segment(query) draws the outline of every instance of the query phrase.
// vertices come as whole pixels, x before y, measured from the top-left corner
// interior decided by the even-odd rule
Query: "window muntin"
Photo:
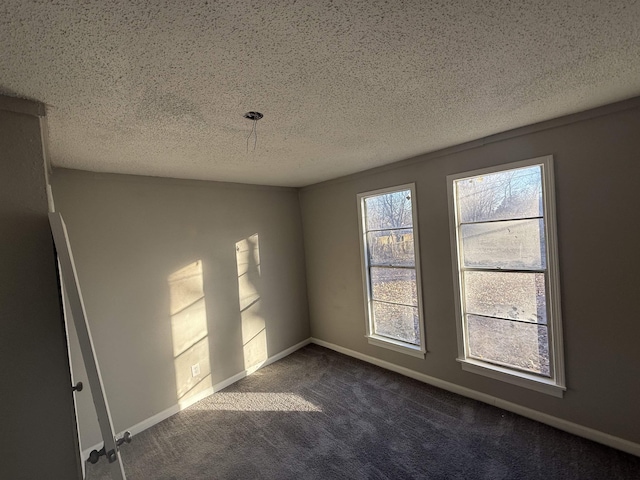
[[[371,343],[419,356],[424,356],[424,340],[420,296],[420,283],[416,244],[417,240],[417,232],[415,228],[415,190],[412,184],[357,195],[360,218],[361,240],[365,299],[367,318],[367,335]]]
[[[560,396],[564,388],[559,301],[552,166],[551,156],[448,177],[456,280],[460,360],[465,369]],[[561,389],[541,387],[537,383]],[[466,368],[467,361],[474,368]]]

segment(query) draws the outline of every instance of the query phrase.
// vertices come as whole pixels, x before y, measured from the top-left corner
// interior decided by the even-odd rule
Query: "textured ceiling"
[[[0,0],[0,92],[42,101],[47,104],[52,165],[96,171],[293,186],[305,185],[374,167],[502,131],[640,95],[640,2],[631,0],[463,1],[336,0],[262,1],[164,1]],[[266,115],[257,125],[257,149],[247,139],[253,125],[241,115],[253,109]]]

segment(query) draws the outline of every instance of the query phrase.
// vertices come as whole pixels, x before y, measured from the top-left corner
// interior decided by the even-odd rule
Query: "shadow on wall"
[[[176,394],[178,402],[191,395],[196,394],[212,387],[206,305],[203,284],[203,274],[202,261],[198,260],[172,273],[168,278],[170,301],[170,313],[176,383]]]
[[[236,243],[236,260],[238,280],[239,307],[241,320],[244,369],[249,370],[258,368],[268,357],[266,330],[266,323],[261,314],[261,273],[259,239],[259,235],[256,233]]]

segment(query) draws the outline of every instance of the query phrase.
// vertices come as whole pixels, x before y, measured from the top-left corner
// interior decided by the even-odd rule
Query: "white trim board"
[[[129,431],[133,437],[134,436],[168,418],[192,405],[214,393],[219,391],[244,378],[252,374],[261,368],[271,364],[287,356],[312,342],[310,338],[290,347],[247,369],[242,371],[235,375],[216,384],[211,387],[156,414],[118,433],[116,436],[121,437],[125,431]],[[88,458],[91,451],[102,449],[102,442],[82,451],[82,456],[81,461],[84,463]]]
[[[452,383],[382,360],[312,337],[309,342],[395,372],[428,384],[472,399],[480,401],[540,422],[567,432],[605,445],[631,454],[640,457],[640,444],[635,443],[600,431],[562,419],[486,394]]]

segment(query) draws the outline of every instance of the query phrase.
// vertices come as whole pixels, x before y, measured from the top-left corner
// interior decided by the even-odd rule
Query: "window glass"
[[[372,196],[364,199],[367,222],[367,228],[369,231],[374,230],[407,227],[413,226],[412,213],[411,190],[400,190],[402,191],[390,192],[385,194]]]
[[[469,315],[467,316],[469,343],[469,353],[470,357],[497,363],[549,377],[549,350],[547,330],[547,326],[528,323],[513,322],[507,320]]]
[[[545,324],[547,323],[544,273],[494,272],[469,271],[464,273],[465,297],[465,311],[469,313],[506,319]]]
[[[389,337],[415,345],[419,345],[419,323],[418,309],[415,307],[373,301],[374,325],[376,334]]]
[[[542,216],[543,209],[542,198],[541,168],[537,165],[530,167],[504,171],[467,178],[456,183],[458,204],[460,211],[459,222],[466,223],[484,221],[493,221],[517,218],[530,218]]]
[[[406,269],[388,268],[372,267],[370,271],[372,290],[372,298],[375,300],[398,303],[417,307],[416,273],[414,269]]]
[[[544,223],[542,219],[534,219],[461,225],[460,230],[465,267],[475,267],[521,269],[544,269],[546,262],[546,252],[544,234]]]
[[[367,233],[367,240],[369,247],[369,261],[371,265],[404,266],[414,266],[415,264],[413,229],[397,229],[393,230],[381,230]]]

